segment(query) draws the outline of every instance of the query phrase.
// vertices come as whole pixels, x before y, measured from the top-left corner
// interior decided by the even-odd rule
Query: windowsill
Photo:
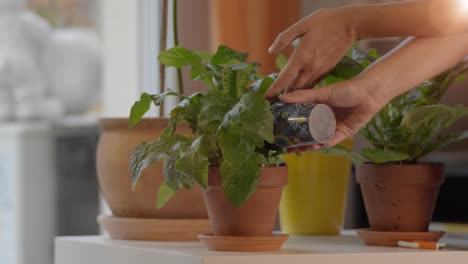
[[[284,246],[282,251],[266,253],[218,252],[208,250],[201,242],[152,242],[113,240],[103,236],[81,237],[61,237],[56,239],[56,264],[98,263],[103,264],[176,264],[182,263],[213,264],[223,264],[240,263],[245,264],[264,263],[273,264],[280,263],[297,264],[302,263],[333,264],[354,263],[358,264],[423,263],[427,264],[444,263],[464,263],[468,257],[468,251],[448,248],[440,251],[406,249],[402,248],[367,247],[351,232],[346,232],[344,236],[292,236]]]

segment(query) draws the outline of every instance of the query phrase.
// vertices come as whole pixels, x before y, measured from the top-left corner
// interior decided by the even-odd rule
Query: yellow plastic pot
[[[284,190],[280,206],[280,221],[283,232],[294,235],[338,235],[342,227],[346,195],[350,173],[351,161],[347,158],[340,156],[333,156],[320,153],[314,153],[309,152],[303,153],[299,156],[295,154],[288,154],[284,157],[288,165],[289,171],[289,181],[287,186]],[[347,148],[352,148],[353,140],[348,140],[341,145]]]

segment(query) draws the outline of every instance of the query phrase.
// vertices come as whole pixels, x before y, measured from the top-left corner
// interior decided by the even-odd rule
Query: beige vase
[[[150,142],[158,139],[169,122],[166,118],[145,119],[130,131],[128,125],[128,119],[101,119],[99,123],[102,131],[97,150],[97,172],[101,193],[109,206],[114,216],[130,218],[157,218],[186,219],[190,218],[204,219],[208,218],[201,189],[197,184],[190,190],[182,190],[161,209],[156,209],[156,199],[159,186],[164,181],[162,163],[156,164],[145,170],[135,190],[131,190],[131,176],[129,168],[129,163],[132,151],[137,145],[144,141]],[[188,128],[181,128],[180,133],[192,133]]]

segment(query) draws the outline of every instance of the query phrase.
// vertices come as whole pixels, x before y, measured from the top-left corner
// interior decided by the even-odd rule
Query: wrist
[[[371,74],[367,74],[363,73],[365,74],[359,76],[354,79],[356,85],[359,89],[363,89],[365,94],[369,97],[370,100],[377,109],[383,108],[389,101],[393,99],[394,96],[387,91],[384,79],[379,78],[379,75]]]
[[[345,30],[348,35],[349,39],[351,39],[355,41],[360,39],[358,30],[359,26],[358,27],[359,19],[354,10],[356,6],[344,6],[346,7],[341,7],[332,9],[329,11],[333,12],[336,21],[340,21],[338,22],[341,23],[341,27]]]
[[[375,10],[373,10],[373,6],[353,5],[343,7],[339,8],[342,15],[345,19],[348,27],[354,32],[355,38],[357,40],[369,39],[374,37],[372,33],[372,26],[377,22],[374,20],[375,16]]]

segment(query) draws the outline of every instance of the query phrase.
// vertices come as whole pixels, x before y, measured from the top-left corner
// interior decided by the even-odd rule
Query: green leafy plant
[[[349,156],[356,163],[361,163],[367,161],[378,164],[395,162],[406,163],[415,163],[422,157],[455,141],[468,138],[468,131],[456,132],[448,132],[449,128],[458,120],[468,115],[468,108],[461,105],[451,106],[440,104],[440,100],[447,90],[454,82],[465,79],[468,72],[468,58],[454,67],[425,82],[406,93],[395,98],[382,109],[359,133],[371,144],[372,148],[364,149],[359,153],[355,153],[342,148],[331,148],[321,150],[322,152]],[[371,50],[367,53],[353,48],[343,59],[331,73],[323,79],[319,86],[351,78],[357,75],[369,65],[379,58],[376,50]]]
[[[133,153],[130,165],[133,187],[137,184],[143,170],[149,166],[160,161],[164,162],[165,183],[159,189],[156,207],[161,208],[180,188],[190,189],[195,183],[207,189],[209,166],[219,167],[222,178],[222,190],[234,206],[239,206],[251,196],[255,189],[259,179],[261,166],[276,166],[284,163],[279,156],[283,152],[267,148],[264,143],[273,143],[273,119],[270,109],[270,103],[262,96],[274,80],[270,77],[263,77],[255,70],[260,64],[247,61],[247,54],[235,51],[225,46],[220,46],[215,54],[201,53],[177,46],[160,54],[158,60],[167,67],[189,67],[191,79],[203,82],[207,88],[207,92],[194,94],[188,97],[172,91],[152,95],[143,92],[139,101],[134,104],[131,111],[129,124],[131,128],[140,121],[151,105],[160,106],[166,96],[177,96],[182,100],[170,113],[168,126],[159,140],[152,142],[145,142],[136,147]],[[178,134],[175,128],[182,124],[188,125],[193,130],[191,135]],[[254,82],[254,89],[249,88]]]

